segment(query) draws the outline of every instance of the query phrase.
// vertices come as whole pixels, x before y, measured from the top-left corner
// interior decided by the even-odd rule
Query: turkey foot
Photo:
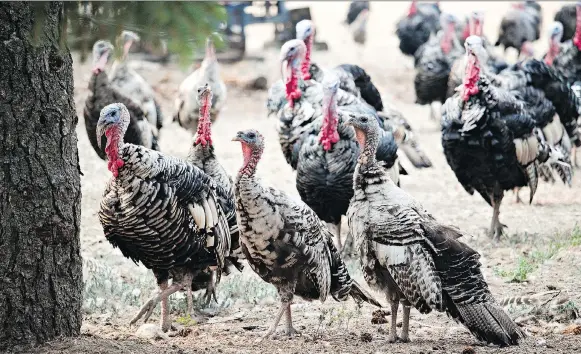
[[[286,315],[286,332],[287,336],[292,337],[300,335],[301,333],[294,328],[292,324],[292,319],[290,303],[289,303],[287,308]]]
[[[398,339],[400,339],[397,335],[397,313],[399,305],[399,300],[391,300],[391,326],[389,335],[388,340],[389,343],[394,343],[398,341]],[[404,309],[405,311],[405,306]],[[409,316],[409,311],[408,314]]]
[[[519,191],[520,193],[520,188],[518,187],[514,188],[513,190],[516,195],[516,198],[515,203],[519,204],[522,203],[523,203],[521,197],[520,199]]]
[[[255,342],[258,343],[262,342],[264,339],[269,338],[274,334],[283,314],[288,310],[290,310],[290,301],[288,302],[282,302],[274,321],[270,328],[265,334],[258,338]]]
[[[507,226],[501,223],[500,224],[499,217],[500,201],[494,201],[494,199],[492,203],[493,209],[493,215],[489,232],[488,231],[488,236],[494,240],[495,241],[499,241],[504,232],[503,230]]]
[[[206,306],[210,305],[210,304],[212,300],[212,297],[217,304],[218,302],[216,294],[216,270],[212,268],[211,273],[211,279],[208,283],[205,295],[204,296],[205,300],[205,304]]]

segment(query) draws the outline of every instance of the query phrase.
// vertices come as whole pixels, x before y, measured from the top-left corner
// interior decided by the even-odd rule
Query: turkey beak
[[[109,54],[107,51],[100,56],[98,60],[94,65],[93,70],[92,68],[93,73],[97,74],[102,71],[104,71],[105,66],[108,60],[108,56]]]
[[[242,142],[242,141],[241,137],[237,135],[237,136],[234,137],[230,140],[234,141],[237,141]]]

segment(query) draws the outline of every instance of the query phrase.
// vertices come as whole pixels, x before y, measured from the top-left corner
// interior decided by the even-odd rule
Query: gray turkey
[[[98,215],[106,238],[115,247],[119,248],[123,255],[153,271],[159,287],[159,293],[146,302],[130,323],[135,322],[144,315],[147,321],[160,299],[162,303],[161,320],[161,330],[166,331],[170,328],[168,301],[168,296],[184,288],[190,288],[194,275],[211,267],[217,267],[219,282],[221,271],[230,252],[230,235],[227,217],[220,205],[220,199],[227,198],[227,193],[206,174],[196,167],[183,161],[137,145],[124,143],[123,137],[130,121],[129,112],[122,103],[114,103],[103,108],[97,127],[97,138],[104,134],[108,138],[105,150],[108,160],[108,168],[113,175],[106,186]],[[187,309],[191,313],[191,302]],[[173,282],[168,285],[169,278]]]
[[[212,92],[210,86],[207,84],[198,88],[198,102],[200,108],[197,133],[194,137],[194,141],[188,156],[187,161],[201,170],[210,177],[225,191],[225,195],[218,195],[218,201],[227,218],[230,229],[231,243],[231,247],[230,256],[226,258],[226,263],[225,271],[229,272],[230,264],[240,271],[244,268],[240,262],[243,258],[239,243],[239,235],[235,211],[234,185],[231,177],[225,170],[218,160],[215,154],[211,131],[211,122],[210,113],[212,102]],[[216,269],[210,269],[211,274],[200,274],[192,280],[194,284],[204,284],[205,279],[211,280],[206,283],[206,300],[209,304],[212,295],[216,301],[215,288],[215,279],[217,279]]]
[[[93,148],[99,157],[104,160],[106,159],[106,153],[99,146],[106,146],[106,137],[96,137],[96,129],[101,110],[106,106],[113,102],[122,102],[127,108],[130,115],[130,120],[127,128],[126,137],[126,142],[137,145],[142,145],[147,148],[158,149],[157,140],[153,132],[153,128],[149,123],[140,107],[132,100],[122,94],[110,84],[105,68],[108,61],[113,51],[113,46],[109,41],[99,40],[94,45],[92,51],[94,65],[92,70],[92,74],[89,84],[90,95],[86,99],[83,114],[88,138]]]
[[[565,162],[562,154],[547,143],[542,130],[542,123],[535,120],[540,113],[533,110],[520,96],[523,92],[508,91],[493,84],[485,72],[486,53],[480,37],[470,36],[465,43],[467,55],[464,81],[458,92],[446,101],[442,110],[442,144],[447,161],[459,181],[468,193],[473,194],[475,190],[494,208],[489,235],[498,239],[501,235],[504,227],[499,220],[500,205],[503,198],[504,190],[511,190],[517,187],[529,186],[531,202],[538,183],[538,167],[540,163],[557,164],[570,175],[570,165]]]
[[[560,40],[562,42],[572,39],[576,31],[577,21],[577,10],[575,4],[567,4],[562,7],[554,16],[554,20],[560,22],[563,27],[563,35]]]
[[[352,115],[364,115],[370,118],[380,120],[377,116],[360,111],[353,107],[337,107],[336,96],[338,89],[339,83],[337,78],[327,77],[323,84],[324,95],[322,110],[322,116],[317,118],[312,124],[312,130],[304,133],[295,144],[293,154],[297,158],[296,169],[296,187],[302,199],[333,232],[336,237],[337,248],[341,250],[343,246],[341,239],[341,217],[346,213],[352,194],[352,178],[359,149],[352,129],[342,123]],[[396,162],[398,149],[391,131],[382,129],[381,143],[377,157],[384,168],[388,169],[393,179],[399,184],[399,166]]]
[[[377,111],[383,110],[383,104],[380,93],[365,70],[357,65],[347,64],[340,65],[331,69],[323,69],[311,61],[311,55],[315,32],[315,28],[314,23],[310,20],[301,20],[296,26],[297,39],[304,41],[306,48],[306,52],[301,64],[301,71],[304,80],[313,79],[318,82],[322,82],[326,75],[333,75],[338,77],[340,81],[340,88],[356,96],[360,97]]]
[[[377,306],[381,306],[373,297],[351,278],[343,261],[333,243],[332,234],[311,209],[299,200],[290,197],[284,193],[271,187],[264,187],[256,176],[256,168],[264,148],[264,139],[256,130],[239,131],[233,140],[241,142],[244,161],[235,181],[236,208],[240,233],[241,247],[251,268],[265,281],[274,285],[278,292],[281,304],[273,323],[262,339],[266,338],[273,334],[282,316],[286,313],[286,331],[289,336],[298,333],[292,326],[291,313],[291,304],[295,294],[306,300],[325,300],[329,294],[337,301],[346,301],[350,295],[359,303],[364,301]]]
[[[216,57],[214,45],[212,39],[208,38],[206,42],[206,49],[205,56],[200,67],[193,72],[179,85],[178,96],[175,100],[175,111],[173,120],[179,123],[180,126],[194,133],[198,125],[199,113],[199,105],[197,99],[197,89],[202,86],[208,83],[213,93],[211,116],[212,122],[215,122],[219,115],[220,111],[224,108],[227,97],[227,88],[220,75],[220,68]]]
[[[419,3],[413,0],[411,4],[407,15],[398,21],[396,28],[396,34],[399,39],[399,47],[402,53],[413,57],[420,46],[427,42],[431,35],[435,34],[441,29],[440,18],[441,11],[437,2],[435,3]]]
[[[365,44],[367,37],[367,25],[369,18],[369,10],[365,9],[360,12],[360,13],[356,19],[351,25],[350,28],[352,35],[353,41],[361,45]]]
[[[508,67],[508,64],[502,59],[495,56],[492,52],[492,47],[483,34],[483,27],[484,17],[481,12],[473,11],[468,18],[468,34],[464,39],[471,35],[475,35],[481,37],[483,40],[484,47],[487,51],[488,55],[488,59],[486,65],[490,72],[497,74]],[[461,56],[454,61],[451,69],[447,84],[448,90],[446,95],[446,99],[454,95],[456,89],[463,81],[465,66],[465,56]]]
[[[509,11],[503,18],[500,25],[498,41],[497,39],[495,46],[503,45],[505,51],[509,48],[514,48],[518,51],[519,55],[523,49],[523,44],[528,51],[528,44],[537,40],[540,38],[540,27],[542,23],[542,18],[541,7],[537,2],[528,0],[523,2],[515,3]]]
[[[159,141],[159,132],[163,125],[163,118],[160,106],[155,97],[155,92],[149,83],[138,73],[130,67],[128,60],[129,50],[133,44],[140,41],[140,37],[136,33],[129,31],[123,31],[119,39],[123,47],[123,54],[121,58],[114,61],[111,70],[111,85],[124,95],[131,98],[143,111],[154,130],[154,134]]]
[[[424,105],[426,104],[430,105],[430,117],[435,120],[438,120],[439,115],[436,108],[434,107],[434,103],[443,103],[446,98],[449,77],[453,63],[458,58],[463,54],[463,50],[455,34],[456,18],[448,14],[442,14],[441,18],[442,22],[442,29],[436,35],[432,35],[429,40],[418,49],[415,54],[415,59],[416,75],[414,81],[414,85],[416,96],[416,103]]]
[[[375,159],[379,128],[374,120],[363,117],[354,117],[347,122],[354,127],[361,149],[354,177],[354,194],[348,213],[349,229],[354,238],[364,276],[369,285],[385,293],[391,304],[391,328],[388,341],[397,342],[397,314],[400,301],[403,306],[403,324],[399,339],[403,342],[409,342],[409,318],[412,305],[421,313],[428,313],[434,310],[446,313],[456,321],[467,327],[474,336],[480,340],[502,346],[515,345],[525,334],[510,318],[496,302],[491,293],[480,269],[479,254],[457,239],[463,235],[460,230],[439,222],[414,198],[395,185]]]

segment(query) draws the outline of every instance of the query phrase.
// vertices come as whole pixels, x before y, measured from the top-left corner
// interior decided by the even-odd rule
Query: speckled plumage
[[[262,153],[264,141],[261,135],[253,130],[238,133],[236,139],[241,141],[246,161],[237,176],[235,184],[236,204],[242,249],[250,266],[263,280],[272,284],[277,288],[285,311],[288,307],[287,329],[291,332],[290,315],[290,304],[295,294],[307,300],[325,300],[329,294],[338,301],[345,301],[350,294],[359,301],[367,301],[377,305],[378,303],[367,295],[348,274],[346,267],[332,241],[332,234],[312,210],[301,201],[271,187],[264,187],[255,174],[255,170]]]
[[[359,141],[365,141],[354,175],[354,194],[348,213],[349,228],[354,238],[364,275],[369,285],[385,293],[392,304],[392,324],[389,341],[397,340],[396,331],[397,309],[400,302],[405,306],[401,341],[408,341],[409,309],[411,305],[423,314],[433,310],[444,311],[455,320],[465,325],[478,339],[501,345],[515,344],[524,334],[495,302],[481,273],[478,253],[456,239],[463,236],[458,229],[440,223],[431,216],[419,202],[394,184],[374,159],[378,138],[378,126],[371,121],[364,122],[354,119],[351,124],[358,130]]]

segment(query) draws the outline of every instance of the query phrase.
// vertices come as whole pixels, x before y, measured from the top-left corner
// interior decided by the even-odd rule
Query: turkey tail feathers
[[[492,302],[484,302],[480,303],[456,305],[460,316],[460,320],[470,331],[474,336],[480,340],[502,346],[517,345],[520,338],[527,337],[522,330],[504,311],[500,306]]]
[[[372,305],[376,306],[380,308],[384,306],[375,299],[371,293],[366,290],[354,280],[352,280],[352,284],[351,289],[349,295],[359,304],[366,302]]]

